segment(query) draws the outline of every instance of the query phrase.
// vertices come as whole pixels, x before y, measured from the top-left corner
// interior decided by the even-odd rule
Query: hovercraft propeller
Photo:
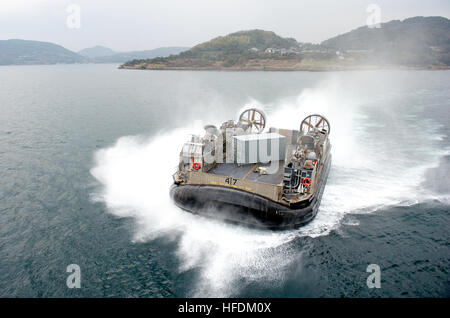
[[[239,118],[239,121],[245,123],[249,125],[250,133],[254,128],[256,131],[256,133],[260,133],[264,130],[266,123],[266,117],[263,111],[260,110],[255,108],[251,108],[242,112]]]
[[[300,127],[300,131],[304,134],[306,134],[312,131],[315,132],[322,132],[328,134],[330,133],[330,125],[328,121],[324,116],[316,114],[314,114],[306,117],[301,123]]]

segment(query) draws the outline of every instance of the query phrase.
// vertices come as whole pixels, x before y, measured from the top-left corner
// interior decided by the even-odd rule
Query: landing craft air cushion
[[[212,125],[205,126],[206,134],[202,137],[194,135],[183,145],[177,170],[173,176],[174,182],[170,190],[170,194],[176,205],[187,211],[253,227],[280,229],[294,228],[305,224],[313,219],[317,213],[331,165],[331,145],[329,140],[330,128],[328,120],[323,116],[314,114],[308,116],[301,122],[299,130],[271,128],[265,134],[266,116],[262,111],[255,108],[244,110],[237,122],[230,120],[223,123],[219,129]]]

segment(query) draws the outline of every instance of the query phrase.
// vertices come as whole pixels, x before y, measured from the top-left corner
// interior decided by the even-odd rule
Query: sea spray
[[[346,214],[374,211],[387,205],[410,204],[422,199],[419,180],[433,163],[413,159],[436,149],[431,140],[435,134],[432,126],[420,121],[409,121],[400,114],[395,115],[395,111],[372,107],[364,98],[353,91],[345,91],[340,83],[333,78],[315,87],[303,90],[298,96],[269,105],[257,105],[265,110],[271,127],[297,129],[303,116],[315,113],[322,114],[330,120],[333,163],[318,215],[311,223],[297,230],[278,232],[250,229],[190,214],[179,209],[170,201],[169,190],[181,147],[189,133],[202,133],[203,122],[199,121],[190,126],[146,138],[138,136],[122,137],[113,146],[96,152],[95,165],[91,173],[101,184],[96,197],[103,201],[110,212],[119,217],[132,217],[136,223],[134,238],[136,242],[152,240],[157,237],[177,240],[178,247],[174,254],[180,260],[180,271],[196,269],[199,275],[197,284],[192,291],[192,296],[232,296],[237,294],[236,286],[246,282],[267,280],[274,284],[282,282],[287,267],[298,257],[291,242],[301,236],[327,235],[331,230],[337,228]],[[420,129],[428,133],[421,135],[411,133]],[[389,129],[383,129],[387,123],[396,123]],[[254,101],[250,101],[247,106],[254,106]],[[229,118],[222,118],[216,124]]]

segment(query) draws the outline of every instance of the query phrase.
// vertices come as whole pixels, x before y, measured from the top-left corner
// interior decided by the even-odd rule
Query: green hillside
[[[229,67],[241,64],[247,61],[262,58],[267,58],[274,53],[267,52],[278,52],[285,55],[299,50],[300,44],[294,39],[281,37],[270,31],[256,30],[241,31],[224,36],[217,37],[209,41],[197,45],[188,50],[166,58],[147,59],[138,59],[125,63],[123,67],[147,64],[152,68],[166,67],[213,67]]]
[[[283,38],[277,35],[273,32],[260,30],[251,30],[249,31],[242,31],[230,34],[226,36],[221,36],[195,46],[189,51],[193,56],[205,54],[240,54],[244,53],[248,50],[254,48],[258,49],[259,51],[263,51],[269,48],[287,49],[298,46],[297,40],[290,38]]]
[[[62,46],[51,43],[45,42],[21,40],[11,39],[13,40],[0,40],[0,65],[40,64],[76,63],[82,63],[88,61],[85,57],[66,49]]]
[[[369,28],[365,26],[344,34],[329,39],[321,43],[325,47],[343,51],[362,50],[368,50],[367,58],[374,61],[395,63],[396,64],[411,64],[420,65],[439,64],[450,65],[450,20],[443,17],[415,17],[406,19],[402,21],[396,20],[387,23],[383,23],[380,28]]]
[[[422,68],[450,68],[450,20],[443,17],[415,17],[400,21],[396,20],[381,24],[381,28],[369,28],[365,26],[325,41],[320,44],[300,43],[294,39],[280,37],[273,32],[260,30],[241,31],[224,36],[217,37],[207,42],[201,43],[186,51],[166,58],[142,59],[135,59],[123,64],[120,68],[158,69],[263,70],[324,70],[369,69],[384,67]]]

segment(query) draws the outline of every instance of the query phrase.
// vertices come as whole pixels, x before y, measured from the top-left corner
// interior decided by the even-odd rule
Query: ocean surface
[[[285,72],[133,71],[117,69],[117,65],[56,65],[52,66],[0,66],[0,297],[413,297],[450,297],[450,71]],[[268,117],[268,127],[298,128],[302,118],[311,113],[324,114],[330,120],[333,163],[318,215],[311,223],[299,229],[279,232],[250,229],[203,218],[181,211],[171,203],[168,193],[180,149],[190,133],[202,133],[202,126],[237,118],[241,110],[250,106],[263,108]],[[69,264],[78,264],[81,272],[81,288],[67,288]],[[378,264],[381,274],[381,288],[367,288],[369,264]]]

